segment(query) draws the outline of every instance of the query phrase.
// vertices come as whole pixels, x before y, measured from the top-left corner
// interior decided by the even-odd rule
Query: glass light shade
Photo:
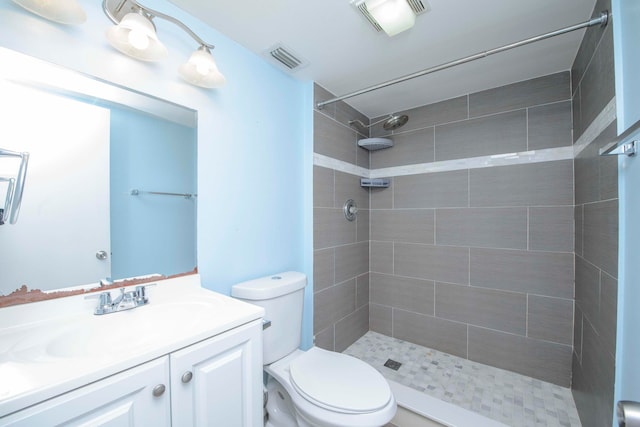
[[[206,88],[216,88],[225,85],[225,78],[218,69],[213,57],[208,49],[204,46],[193,52],[188,61],[179,68],[179,73],[182,78],[188,82],[195,85]]]
[[[86,13],[76,0],[12,0],[17,4],[29,11],[35,14],[52,21],[64,24],[83,24],[86,20]]]
[[[155,61],[163,59],[168,56],[168,52],[166,48],[158,39],[153,23],[146,17],[137,13],[128,13],[122,19],[118,25],[112,27],[107,30],[106,36],[111,45],[118,50],[123,53],[134,58],[146,61]]]
[[[412,27],[415,22],[415,14],[409,5],[406,0],[366,0],[365,3],[368,11],[389,36],[393,36]]]

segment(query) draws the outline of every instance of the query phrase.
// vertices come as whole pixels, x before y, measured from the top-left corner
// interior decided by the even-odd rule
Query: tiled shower
[[[394,147],[370,153],[356,145],[360,135],[346,123],[351,119],[370,120],[342,102],[314,113],[314,330],[316,345],[341,352],[369,330],[468,359],[571,388],[584,426],[606,425],[612,416],[617,278],[617,172],[615,159],[599,158],[596,151],[616,132],[611,107],[614,96],[612,27],[588,29],[571,70],[406,110],[410,122],[393,132]],[[390,188],[361,188],[359,177],[370,173],[391,178]],[[360,208],[355,222],[346,221],[341,207],[347,199],[354,199]],[[503,154],[536,150],[537,155],[506,160]],[[316,86],[316,100],[331,98],[331,94]],[[476,159],[484,156],[493,166],[483,168]],[[610,8],[606,1],[599,1],[594,11]],[[376,125],[370,136],[384,136],[384,131]]]

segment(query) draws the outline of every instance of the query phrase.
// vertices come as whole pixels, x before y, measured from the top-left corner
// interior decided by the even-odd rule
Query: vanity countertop
[[[134,309],[98,316],[93,314],[98,299],[86,299],[87,294],[9,307],[0,309],[0,417],[159,357],[260,318],[264,315],[264,309],[200,287],[200,275],[194,274],[176,278],[158,281],[156,286],[147,286],[148,304]]]

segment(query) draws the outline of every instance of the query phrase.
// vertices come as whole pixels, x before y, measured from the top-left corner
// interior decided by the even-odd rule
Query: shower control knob
[[[164,384],[161,384],[157,385],[153,388],[152,393],[154,397],[159,397],[163,395],[166,389],[166,388]]]
[[[181,380],[185,384],[190,382],[192,380],[193,376],[192,372],[191,371],[187,371],[182,375]]]

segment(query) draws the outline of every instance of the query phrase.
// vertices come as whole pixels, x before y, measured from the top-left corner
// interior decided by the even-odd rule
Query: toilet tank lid
[[[250,300],[264,300],[274,298],[294,292],[305,287],[307,282],[306,275],[302,273],[293,271],[289,271],[240,283],[233,285],[231,293],[233,297]]]

